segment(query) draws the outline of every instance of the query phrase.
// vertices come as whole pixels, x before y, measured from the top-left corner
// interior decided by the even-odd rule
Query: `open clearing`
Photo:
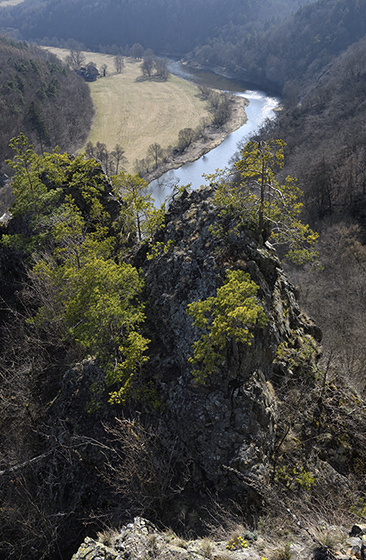
[[[114,67],[114,56],[98,53],[85,52],[86,62],[93,61],[100,70],[102,64],[107,64],[107,76],[89,84],[95,111],[95,116],[89,139],[94,145],[97,141],[105,143],[110,151],[117,143],[122,146],[128,159],[127,170],[133,171],[135,161],[146,157],[148,148],[152,143],[159,143],[164,149],[177,144],[179,131],[187,127],[196,128],[203,117],[209,116],[205,101],[201,99],[198,87],[186,81],[171,75],[167,82],[141,81],[141,62],[125,57],[125,66],[121,74],[117,74]],[[63,59],[70,53],[67,49],[47,48]]]

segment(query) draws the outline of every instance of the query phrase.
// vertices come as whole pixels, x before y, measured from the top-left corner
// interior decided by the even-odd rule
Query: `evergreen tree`
[[[302,223],[300,217],[302,206],[301,198],[302,192],[298,186],[295,178],[287,177],[283,180],[279,179],[279,173],[284,163],[284,155],[283,150],[285,143],[281,140],[269,140],[265,142],[250,141],[245,145],[240,154],[240,158],[234,165],[235,170],[239,173],[239,179],[226,176],[226,172],[220,172],[208,178],[215,183],[215,204],[221,207],[221,215],[231,215],[236,221],[236,228],[241,224],[254,227],[262,236],[264,240],[269,239],[272,243],[286,248],[286,257],[298,264],[313,260],[316,256],[314,245],[319,235],[312,231],[309,226]],[[216,233],[221,232],[218,225]]]
[[[267,321],[263,308],[257,301],[256,295],[259,287],[251,280],[250,275],[240,270],[228,270],[224,285],[217,290],[216,296],[188,304],[187,312],[194,319],[194,325],[203,332],[199,340],[194,343],[194,355],[188,360],[195,365],[199,365],[198,369],[193,370],[193,375],[198,383],[204,383],[208,375],[218,372],[221,364],[226,362],[229,343],[231,342],[234,368],[238,367],[239,356],[238,344],[251,345],[253,338],[253,329],[257,326],[264,326]]]
[[[110,183],[102,172],[100,164],[93,159],[54,152],[40,156],[35,153],[25,136],[21,135],[11,141],[15,156],[10,163],[16,172],[13,181],[14,203],[11,209],[14,217],[19,220],[21,233],[3,235],[1,241],[4,245],[20,247],[33,265],[29,275],[39,309],[29,322],[41,338],[56,331],[64,344],[77,350],[80,357],[94,356],[105,371],[107,385],[112,386],[111,402],[124,402],[130,398],[137,398],[145,386],[136,375],[147,360],[146,352],[149,342],[140,332],[144,319],[143,305],[138,298],[144,284],[137,270],[129,264],[119,261],[120,237],[112,234],[119,231],[122,218],[116,213],[116,207],[139,221],[141,233],[147,230],[141,222],[140,213],[144,211],[144,198],[134,189],[126,193],[131,197],[120,206],[110,193]],[[131,178],[131,184],[138,187],[137,178]]]

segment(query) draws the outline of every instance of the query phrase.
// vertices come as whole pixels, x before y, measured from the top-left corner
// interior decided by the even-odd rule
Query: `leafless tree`
[[[155,169],[158,165],[158,161],[163,157],[163,150],[160,144],[156,143],[154,143],[149,146],[148,151],[148,156],[151,156],[154,161]]]
[[[154,60],[153,56],[149,55],[145,56],[141,65],[141,69],[144,76],[150,78],[152,75],[154,67]]]
[[[144,158],[140,159],[136,159],[134,163],[134,171],[140,175],[140,177],[144,177],[149,171],[149,165],[148,158]]]
[[[69,54],[66,58],[66,62],[74,69],[79,69],[85,62],[86,58],[82,51],[79,49],[71,49]]]
[[[206,100],[207,99],[209,98],[212,91],[209,87],[200,85],[198,86],[201,94],[202,98]]]
[[[221,126],[225,124],[229,119],[232,113],[232,105],[229,96],[220,96],[220,102],[216,108],[213,115],[213,121],[212,119],[213,124],[217,126]]]
[[[136,43],[131,47],[130,52],[130,56],[136,59],[142,59],[142,58],[144,54],[144,49],[141,44],[137,43]]]
[[[108,175],[109,171],[109,153],[106,144],[98,141],[96,144],[95,151],[95,156],[104,166],[106,174]]]
[[[154,62],[155,74],[154,76],[163,81],[167,80],[169,76],[169,72],[167,66],[167,59],[165,58],[155,58]]]
[[[114,58],[114,62],[116,70],[117,73],[121,73],[125,65],[123,56],[119,54],[117,54]]]
[[[127,163],[127,159],[124,155],[125,151],[120,144],[116,144],[111,154],[115,164],[115,174],[118,174],[120,164],[124,165],[125,164]]]
[[[190,477],[189,466],[189,461],[185,458],[178,440],[171,440],[163,425],[151,426],[144,426],[139,419],[130,420],[126,419],[116,419],[116,426],[107,426],[106,430],[111,439],[111,445],[115,452],[114,461],[107,464],[106,473],[106,478],[116,492],[130,499],[139,514],[164,511],[167,501],[176,498],[182,491]]]
[[[88,141],[85,148],[85,152],[87,157],[90,158],[94,158],[95,156],[95,149],[93,143],[90,141]]]
[[[180,151],[184,151],[188,146],[192,144],[196,137],[196,133],[193,129],[188,127],[183,129],[179,131],[178,138],[178,148]]]

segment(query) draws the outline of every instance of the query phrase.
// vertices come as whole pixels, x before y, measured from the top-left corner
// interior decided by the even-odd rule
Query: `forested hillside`
[[[285,82],[297,80],[301,84],[307,80],[311,80],[326,64],[350,45],[364,36],[366,25],[366,0],[319,0],[319,1],[303,7],[283,21],[273,23],[261,30],[252,29],[248,34],[239,21],[220,30],[219,40],[212,41],[202,47],[197,48],[188,58],[191,62],[195,61],[204,65],[225,67],[239,77],[248,78],[260,83],[276,85],[280,90]]]
[[[89,90],[85,82],[72,71],[68,69],[54,56],[34,46],[30,47],[24,43],[15,43],[5,39],[0,39],[0,61],[1,65],[0,86],[1,129],[0,134],[0,167],[4,164],[5,159],[13,153],[9,147],[10,139],[21,132],[25,132],[40,150],[58,145],[62,149],[74,150],[85,141],[90,128],[93,111]]]
[[[155,210],[145,182],[122,172],[109,179],[95,159],[53,152],[36,155],[23,134],[13,141],[14,192],[13,219],[0,228],[0,401],[3,409],[0,430],[0,556],[9,560],[69,560],[85,536],[130,522],[133,517],[143,515],[163,527],[171,527],[185,537],[226,531],[232,522],[265,534],[269,513],[275,525],[286,504],[308,521],[316,519],[319,511],[327,524],[337,514],[350,523],[350,513],[362,491],[366,460],[364,442],[366,420],[361,399],[348,389],[335,366],[325,368],[319,363],[321,330],[298,309],[295,286],[288,282],[274,248],[263,240],[284,243],[299,257],[292,233],[309,258],[316,237],[299,219],[299,194],[294,180],[277,183],[272,170],[283,165],[283,142],[265,143],[265,161],[253,142],[242,153],[235,167],[243,174],[244,197],[237,196],[236,186],[224,182],[190,193],[184,188],[167,209]],[[272,193],[279,190],[282,196],[261,204],[261,219],[254,210],[252,188],[263,177],[270,179]],[[246,544],[236,536],[240,550]],[[339,498],[345,484],[348,494]],[[270,230],[268,219],[278,224]],[[325,491],[329,508],[323,507]]]
[[[139,0],[132,3],[127,0],[116,2],[109,0],[93,3],[86,0],[67,0],[60,2],[53,0],[27,0],[20,5],[2,10],[0,14],[2,30],[18,33],[22,39],[44,40],[45,42],[56,39],[65,41],[71,39],[81,42],[90,50],[114,45],[121,50],[139,43],[145,48],[152,48],[156,53],[181,56],[199,45],[220,37],[222,26],[227,25],[236,29],[239,24],[242,32],[250,32],[253,27],[261,27],[266,20],[277,21],[304,3],[299,0],[282,0],[275,3],[268,0],[231,0],[227,2],[199,0],[159,0],[147,2]],[[64,46],[60,44],[54,46]]]
[[[147,3],[123,1],[117,4],[108,0],[92,4],[85,0],[58,2],[51,0],[28,0],[16,6],[0,9],[1,30],[23,39],[63,46],[69,41],[78,42],[91,50],[101,49],[116,53],[131,54],[131,47],[141,46],[169,56],[186,56],[187,61],[206,67],[224,69],[237,77],[281,89],[289,80],[298,87],[354,42],[362,38],[365,29],[366,7],[365,0],[319,0],[315,2],[290,0],[273,3],[268,0],[218,2],[192,1],[186,2],[162,0]]]
[[[366,135],[365,124],[366,75],[365,71],[366,49],[366,39],[361,39],[336,58],[307,86],[300,104],[295,94],[287,98],[284,109],[275,120],[263,128],[257,139],[280,138],[286,141],[286,165],[282,173],[297,177],[304,194],[303,218],[321,233],[319,251],[322,268],[315,270],[291,269],[293,280],[301,287],[302,304],[324,330],[324,348],[329,359],[336,362],[346,378],[363,391],[365,386],[364,374],[366,349],[365,344],[364,319],[366,312],[366,303],[363,282],[366,265],[366,230],[365,226],[366,208],[366,170],[365,155]],[[324,296],[328,302],[324,306]]]

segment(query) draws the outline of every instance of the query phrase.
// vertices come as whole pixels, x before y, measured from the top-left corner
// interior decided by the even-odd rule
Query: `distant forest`
[[[242,0],[153,0],[121,0],[117,2],[113,0],[101,0],[97,2],[86,0],[26,0],[21,4],[11,8],[3,8],[0,12],[1,27],[3,32],[10,31],[21,39],[50,42],[62,42],[70,39],[78,41],[91,50],[108,47],[116,47],[123,50],[127,47],[139,42],[144,48],[151,48],[158,54],[181,56],[212,41],[233,41],[237,43],[242,34],[251,34],[253,29],[268,28],[275,26],[285,17],[309,0]]]
[[[363,37],[366,29],[366,0],[320,0],[319,1],[303,7],[280,22],[269,22],[260,29],[253,28],[248,34],[238,18],[234,24],[226,25],[221,29],[218,39],[208,42],[205,46],[194,49],[186,59],[190,62],[195,62],[208,66],[223,66],[238,77],[249,78],[262,84],[276,85],[280,91],[286,82],[296,80],[302,83],[306,79],[310,79],[335,57],[350,45]]]
[[[228,72],[238,78],[249,80],[280,91],[288,81],[302,81],[317,72],[350,45],[363,37],[366,27],[366,0],[321,0],[312,3],[308,0],[226,0],[184,0],[122,1],[104,0],[92,3],[88,0],[26,0],[19,5],[0,9],[0,30],[18,39],[58,46],[70,46],[76,43],[90,50],[97,50],[128,55],[132,47],[136,44],[162,55],[184,57],[189,63]]]

